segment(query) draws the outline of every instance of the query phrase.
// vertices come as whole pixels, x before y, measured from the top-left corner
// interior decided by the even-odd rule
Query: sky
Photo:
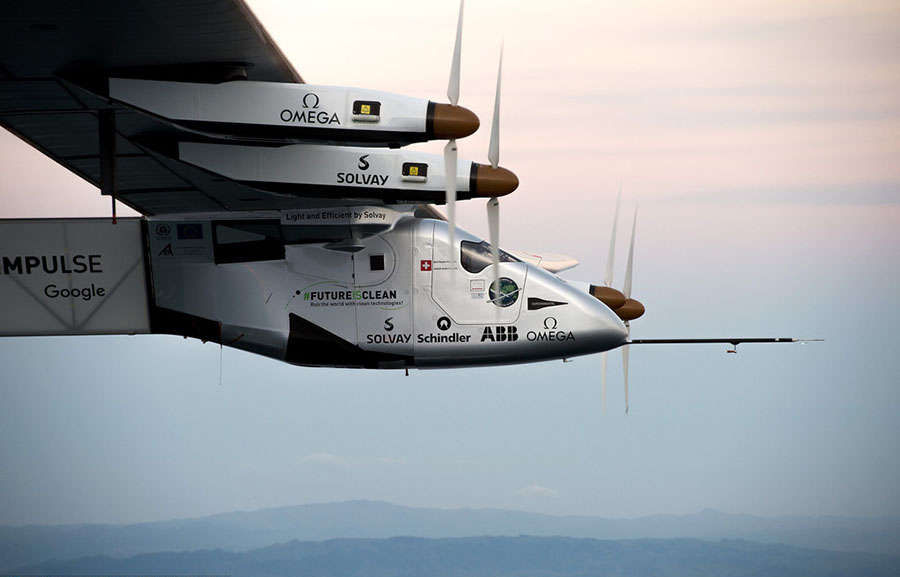
[[[640,202],[633,293],[648,309],[632,326],[633,338],[767,336],[827,339],[804,345],[741,345],[736,356],[719,346],[632,347],[630,413],[625,415],[620,353],[611,352],[607,412],[601,410],[599,356],[513,367],[396,372],[302,368],[197,341],[161,336],[4,339],[0,344],[0,524],[150,521],[306,503],[376,498],[410,506],[495,508],[614,517],[692,513],[707,508],[754,515],[900,516],[900,354],[900,303],[900,4],[885,1],[553,2],[470,0],[466,6],[460,103],[479,113],[484,128],[459,143],[461,156],[484,162],[500,44],[504,43],[501,163],[518,174],[522,186],[501,202],[503,248],[558,252],[578,258],[581,265],[563,276],[598,283],[602,281],[617,189],[624,188],[614,285],[621,284],[632,210]],[[367,87],[444,101],[458,7],[453,0],[313,3],[256,0],[249,4],[306,82]],[[109,205],[99,192],[5,132],[0,135],[0,216],[5,217],[108,216]],[[483,201],[459,205],[459,226],[483,237],[488,233]],[[418,146],[437,153],[442,142]]]

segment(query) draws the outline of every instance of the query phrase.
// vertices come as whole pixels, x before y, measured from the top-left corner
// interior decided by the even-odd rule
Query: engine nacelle
[[[472,134],[480,126],[477,116],[466,108],[390,93],[356,88],[239,80],[213,84],[135,79],[109,78],[108,97],[131,108],[150,114],[183,130],[218,138],[284,143],[310,141],[392,147],[435,139],[461,138]]]
[[[391,150],[304,144],[270,147],[200,143],[179,143],[178,159],[258,190],[304,197],[344,198],[351,197],[376,199],[388,202],[444,203],[447,177],[456,180],[457,198],[502,196],[515,190],[519,181],[512,172],[501,167],[495,168],[459,159],[455,174],[447,175],[443,158],[437,155],[408,150]]]

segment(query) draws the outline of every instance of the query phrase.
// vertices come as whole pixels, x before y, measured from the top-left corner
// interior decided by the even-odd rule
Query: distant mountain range
[[[320,577],[446,577],[479,576],[502,577],[577,577],[592,575],[666,576],[670,575],[795,577],[852,575],[856,577],[894,577],[900,567],[900,558],[866,553],[849,553],[797,548],[783,545],[766,545],[744,541],[723,541],[716,543],[690,539],[608,541],[559,537],[524,537],[475,537],[437,540],[406,537],[397,537],[385,540],[332,540],[321,542],[295,541],[241,553],[205,550],[188,553],[161,553],[140,555],[127,559],[98,556],[63,562],[50,562],[22,569],[17,573],[52,575],[226,575],[234,577],[293,577],[306,575]]]
[[[98,555],[121,558],[147,553],[196,551],[220,549],[227,552],[244,552],[290,541],[324,541],[332,539],[384,539],[403,536],[437,539],[484,536],[557,536],[611,540],[634,539],[698,539],[710,541],[738,539],[767,544],[775,543],[834,551],[876,553],[900,555],[900,518],[864,519],[829,517],[785,517],[767,518],[725,514],[709,510],[694,515],[676,516],[666,515],[629,519],[613,519],[585,516],[554,516],[506,510],[468,509],[449,510],[405,507],[382,502],[352,501],[340,503],[303,505],[246,512],[235,512],[194,519],[122,525],[0,526],[0,572],[55,559],[70,559]]]

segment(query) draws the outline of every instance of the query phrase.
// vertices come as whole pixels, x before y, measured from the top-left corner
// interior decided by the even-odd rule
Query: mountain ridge
[[[130,556],[143,553],[221,549],[239,552],[291,541],[322,541],[337,538],[360,538],[379,539],[404,536],[440,539],[479,536],[558,536],[615,540],[649,538],[691,538],[712,541],[723,539],[743,539],[764,543],[777,543],[836,551],[900,554],[900,518],[786,517],[771,518],[729,514],[707,509],[692,515],[658,515],[634,518],[609,518],[589,516],[558,516],[503,509],[445,509],[409,507],[380,501],[358,500],[267,508],[254,511],[235,511],[194,518],[120,525],[98,524],[0,526],[0,570],[37,563],[53,558],[68,559],[90,555]]]
[[[319,577],[411,577],[426,574],[436,577],[467,575],[561,577],[601,574],[626,574],[639,577],[689,574],[699,577],[728,574],[736,577],[758,575],[801,577],[809,575],[847,575],[877,577],[895,575],[900,564],[900,557],[867,553],[849,553],[806,549],[777,544],[767,545],[740,540],[723,540],[713,543],[696,539],[668,539],[608,540],[520,536],[516,537],[475,537],[444,539],[397,537],[386,539],[336,539],[312,542],[292,541],[240,553],[217,550],[203,550],[187,553],[164,553],[144,554],[125,559],[97,556],[19,568],[16,573],[54,575],[127,575],[217,574],[238,577],[285,577],[299,575],[315,575]]]

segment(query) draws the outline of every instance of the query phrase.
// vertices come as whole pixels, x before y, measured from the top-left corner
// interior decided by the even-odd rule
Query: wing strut
[[[112,200],[112,223],[117,224],[116,209],[117,182],[116,143],[116,133],[115,110],[111,108],[98,110],[100,173],[100,187],[102,195],[109,195]]]

